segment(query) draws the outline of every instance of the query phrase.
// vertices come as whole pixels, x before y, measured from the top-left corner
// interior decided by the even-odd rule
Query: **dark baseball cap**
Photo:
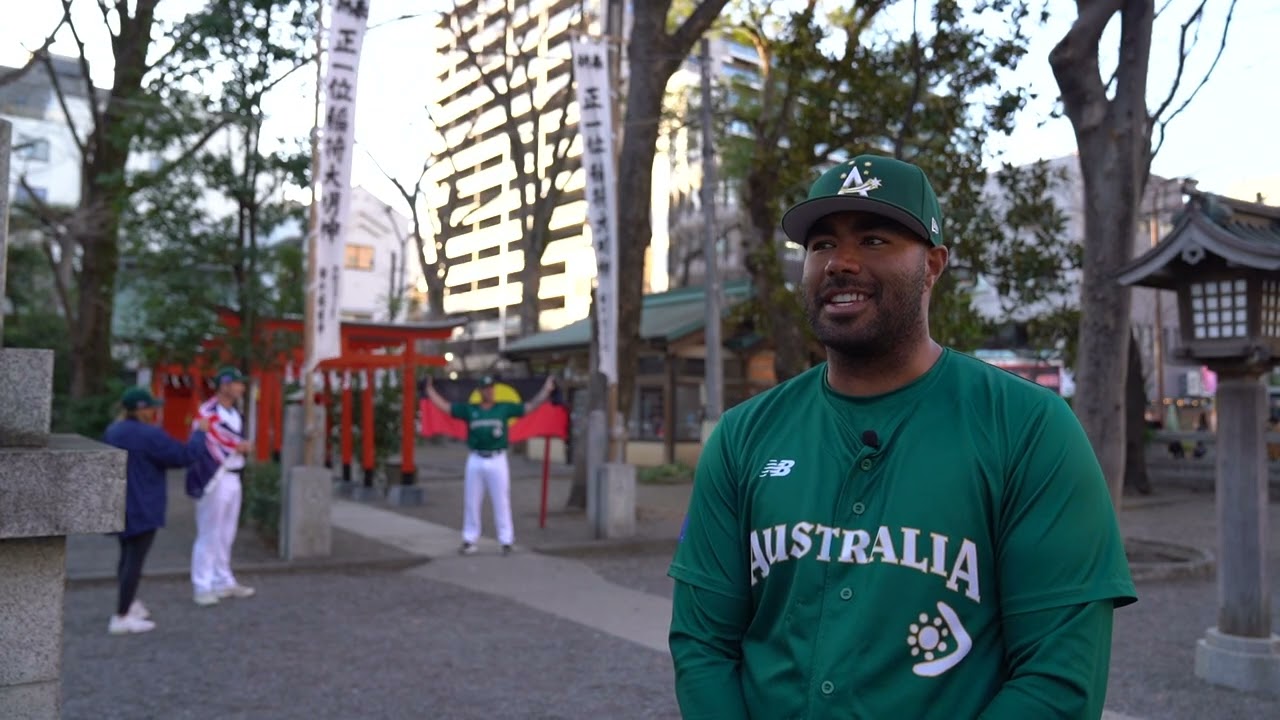
[[[824,172],[813,184],[807,198],[790,208],[782,218],[782,229],[793,242],[806,246],[808,233],[813,224],[829,214],[847,211],[858,211],[876,214],[895,220],[934,246],[943,245],[942,216],[936,195],[928,178],[919,167],[893,158],[864,154],[839,164]]]
[[[486,374],[481,377],[478,382],[478,387],[484,387],[493,386],[495,383],[495,379],[493,375]]]
[[[220,369],[215,376],[215,381],[218,386],[233,382],[238,382],[243,383],[247,382],[246,376],[237,368],[231,366],[227,366]]]
[[[121,405],[127,410],[131,411],[135,410],[162,406],[163,402],[155,397],[145,388],[138,386],[134,386],[125,390],[121,398]]]

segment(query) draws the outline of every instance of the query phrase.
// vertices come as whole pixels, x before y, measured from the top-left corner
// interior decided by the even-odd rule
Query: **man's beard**
[[[922,298],[925,292],[927,267],[922,262],[917,271],[891,279],[890,283],[879,283],[869,308],[863,314],[870,313],[871,317],[829,319],[822,317],[823,296],[833,291],[865,289],[864,285],[847,276],[837,276],[823,283],[815,292],[804,297],[804,308],[810,326],[818,340],[831,352],[853,360],[869,361],[891,359],[903,355],[909,342],[917,335],[922,324]]]

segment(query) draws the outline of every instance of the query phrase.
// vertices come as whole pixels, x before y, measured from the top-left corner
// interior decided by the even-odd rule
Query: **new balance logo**
[[[796,462],[787,458],[782,460],[769,460],[764,467],[759,476],[764,477],[768,476],[775,477],[787,476]]]

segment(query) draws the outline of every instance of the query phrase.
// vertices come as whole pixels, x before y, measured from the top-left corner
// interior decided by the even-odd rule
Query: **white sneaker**
[[[144,620],[148,620],[151,616],[150,612],[141,601],[135,599],[131,604],[128,610],[127,616]]]
[[[108,628],[109,634],[117,635],[143,633],[153,630],[156,626],[154,622],[130,615],[123,616],[112,616]]]
[[[213,592],[195,592],[193,599],[198,606],[206,607],[216,605],[219,601],[219,596]]]
[[[219,598],[246,598],[254,596],[256,592],[254,588],[237,584],[218,590],[217,594]]]

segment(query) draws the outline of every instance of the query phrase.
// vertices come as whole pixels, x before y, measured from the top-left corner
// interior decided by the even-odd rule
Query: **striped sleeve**
[[[218,411],[216,398],[212,398],[200,405],[198,412],[198,419],[209,419],[210,423],[209,431],[206,435],[206,441],[209,454],[221,464],[230,455],[235,452],[238,444],[243,439],[221,421]]]

